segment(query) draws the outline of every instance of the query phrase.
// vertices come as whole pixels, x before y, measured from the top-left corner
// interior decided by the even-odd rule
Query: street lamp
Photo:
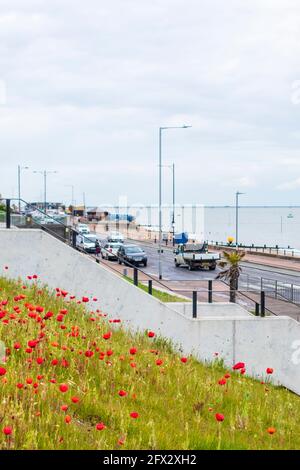
[[[59,173],[56,171],[52,171],[45,170],[41,171],[33,171],[33,173],[38,173],[43,175],[44,179],[44,211],[46,214],[47,208],[47,175],[50,174]]]
[[[18,165],[18,194],[19,204],[18,202],[19,210],[19,214],[21,211],[21,174],[22,170],[26,170],[30,168],[28,166],[24,166]]]
[[[162,279],[162,266],[161,262],[162,240],[162,132],[163,130],[176,129],[184,129],[192,127],[193,126],[184,125],[182,126],[174,126],[160,127],[159,130],[159,254],[158,261],[159,275],[159,279]]]
[[[238,191],[236,193],[236,249],[238,249],[238,233],[239,213],[239,196],[242,195],[246,194]]]
[[[171,164],[173,165],[162,165],[162,167],[164,167],[168,168],[172,170],[172,231],[173,237],[172,241],[173,247],[175,244],[175,163]]]

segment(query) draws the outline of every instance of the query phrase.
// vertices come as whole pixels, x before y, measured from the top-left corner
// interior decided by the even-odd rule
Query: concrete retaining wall
[[[185,307],[165,305],[101,266],[91,259],[43,232],[38,230],[12,230],[0,230],[0,266],[9,266],[9,271],[3,271],[4,275],[16,278],[20,276],[25,279],[28,274],[38,274],[42,282],[47,283],[51,288],[60,287],[77,296],[95,296],[99,299],[103,310],[115,317],[121,318],[126,326],[136,330],[151,329],[169,339],[185,354],[192,353],[201,360],[210,361],[214,359],[216,352],[229,368],[237,361],[246,362],[247,373],[255,377],[263,376],[267,367],[274,368],[274,381],[300,394],[300,324],[288,317],[260,318],[242,314],[238,306],[224,306],[223,314],[218,311],[219,307],[212,307],[218,316],[202,315],[197,319],[189,318],[178,310]],[[230,308],[232,313],[226,310]]]
[[[238,304],[218,302],[209,304],[210,303],[197,302],[197,317],[201,318],[205,317],[209,318],[214,317],[222,317],[220,318],[229,317],[250,317],[254,316]],[[176,303],[166,303],[167,306],[188,317],[188,318],[192,318],[192,311],[193,307],[191,302],[178,302]]]

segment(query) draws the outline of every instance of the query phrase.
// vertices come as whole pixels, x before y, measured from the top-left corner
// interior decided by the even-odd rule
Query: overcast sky
[[[192,129],[165,131],[163,145],[163,157],[166,164],[176,162],[177,202],[229,204],[233,202],[236,189],[247,193],[242,199],[244,204],[300,204],[300,5],[298,0],[97,0],[0,0],[0,156],[1,165],[0,194],[17,196],[17,164],[27,165],[31,168],[22,173],[22,197],[27,200],[42,200],[42,176],[31,171],[46,169],[59,171],[48,178],[48,200],[71,201],[71,183],[75,188],[75,199],[80,204],[84,190],[88,205],[117,202],[120,195],[126,195],[130,203],[157,203],[158,147],[158,126],[190,124]],[[171,170],[164,168],[164,202],[171,200]]]

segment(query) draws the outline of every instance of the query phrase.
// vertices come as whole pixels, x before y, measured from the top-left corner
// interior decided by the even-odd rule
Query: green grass
[[[156,298],[162,302],[190,302],[190,299],[185,299],[184,297],[180,297],[154,288],[152,290],[152,296]],[[138,287],[144,291],[148,293],[148,286],[140,282],[138,282]],[[132,284],[133,284],[134,280],[127,276],[123,276],[124,280],[125,279]]]
[[[7,361],[0,366],[6,368],[6,374],[0,377],[0,449],[252,449],[300,449],[300,398],[284,389],[264,384],[231,371],[226,385],[220,386],[217,381],[227,373],[221,362],[216,360],[209,366],[189,357],[187,363],[182,363],[179,355],[173,352],[170,342],[159,337],[149,338],[145,331],[135,335],[123,329],[122,323],[110,323],[103,313],[95,311],[97,303],[90,300],[89,304],[77,303],[76,299],[57,297],[45,287],[37,285],[23,289],[22,284],[0,278],[0,303],[8,299],[7,305],[1,305],[0,337],[7,348]],[[41,340],[30,354],[25,351],[28,340]],[[57,315],[61,309],[68,309],[61,322],[57,321]],[[12,426],[11,437],[5,436],[1,429]],[[224,413],[225,421],[216,422],[215,413]],[[58,387],[63,383],[70,388],[63,394]],[[101,421],[107,427],[100,431],[94,426]],[[42,319],[49,310],[54,313],[51,319]],[[266,431],[273,426],[277,431],[272,436]],[[112,332],[111,339],[105,340],[102,334]],[[140,414],[136,420],[130,417],[132,411]],[[122,398],[117,394],[122,389],[128,393]],[[65,403],[69,407],[67,413],[60,409]],[[31,377],[37,388],[25,381]],[[80,399],[76,405],[70,399],[75,396]],[[129,352],[131,347],[137,348],[136,355]],[[93,351],[92,357],[86,357],[85,351]],[[64,422],[66,415],[70,416],[71,423]],[[37,312],[37,306],[44,307],[44,312]],[[16,342],[20,342],[20,349],[13,348]],[[17,389],[17,383],[25,384],[22,389]],[[44,360],[42,364],[37,363],[38,356]],[[58,360],[58,365],[52,365],[53,358]],[[162,365],[155,364],[159,358],[163,361]],[[19,299],[19,294],[27,295],[25,299]],[[67,361],[67,367],[63,367],[62,360]]]

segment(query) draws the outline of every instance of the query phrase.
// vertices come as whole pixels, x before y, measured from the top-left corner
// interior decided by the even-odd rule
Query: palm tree
[[[221,279],[229,282],[230,290],[230,302],[236,302],[236,291],[238,288],[238,280],[242,270],[240,263],[246,254],[241,252],[236,251],[228,253],[228,252],[223,251],[224,261],[222,261],[218,264],[223,268],[226,268],[217,275],[216,279]]]

